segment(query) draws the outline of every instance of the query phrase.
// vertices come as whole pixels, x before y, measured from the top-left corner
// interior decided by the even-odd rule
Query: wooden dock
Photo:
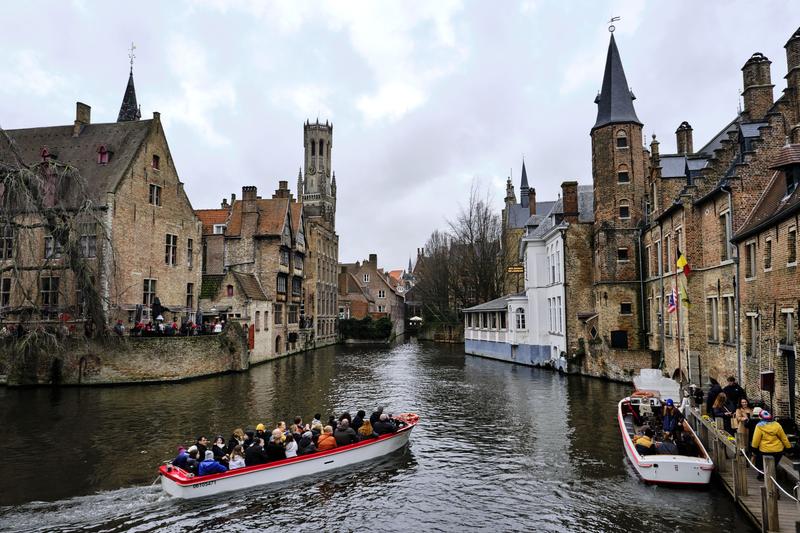
[[[686,418],[694,428],[716,465],[716,474],[722,485],[753,523],[763,531],[800,532],[800,503],[780,491],[770,479],[776,479],[782,482],[782,488],[793,495],[792,486],[798,482],[798,474],[791,460],[785,457],[777,466],[771,458],[765,457],[765,471],[774,473],[761,482],[757,478],[757,473],[740,451],[749,447],[744,433],[737,434],[735,442],[729,439],[729,434],[722,429],[722,420],[716,421],[703,419],[698,410],[694,409]]]

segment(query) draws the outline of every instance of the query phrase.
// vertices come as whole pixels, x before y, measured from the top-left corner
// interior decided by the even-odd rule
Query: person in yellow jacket
[[[763,470],[763,457],[767,455],[774,457],[776,465],[779,464],[785,449],[792,447],[783,429],[780,424],[774,421],[772,416],[767,410],[762,410],[760,414],[761,421],[756,426],[752,440],[752,447],[758,451],[757,458],[757,466],[759,470]],[[763,480],[763,475],[759,475],[758,478]]]

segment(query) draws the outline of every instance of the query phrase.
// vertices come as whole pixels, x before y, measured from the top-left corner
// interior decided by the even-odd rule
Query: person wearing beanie
[[[227,467],[214,460],[214,454],[212,450],[207,450],[205,453],[205,459],[198,465],[198,476],[201,476],[214,474],[227,472]]]
[[[786,448],[790,448],[791,445],[783,429],[779,423],[773,420],[771,413],[765,410],[761,410],[760,415],[761,421],[756,425],[751,444],[753,449],[757,450],[757,461],[756,465],[759,470],[763,470],[763,457],[768,455],[774,457],[776,466],[779,463]],[[763,475],[758,475],[759,480],[763,480]]]
[[[309,430],[303,433],[298,443],[298,455],[305,455],[316,452],[317,450],[315,443],[314,444],[313,434],[311,430]]]
[[[259,423],[256,427],[255,438],[256,442],[259,438],[264,439],[265,441],[269,438],[268,437],[265,433],[266,429],[266,427],[263,423]]]
[[[683,416],[679,410],[674,405],[674,401],[671,399],[666,399],[662,421],[662,427],[665,434],[665,438],[667,438],[683,428],[682,421],[683,423]]]

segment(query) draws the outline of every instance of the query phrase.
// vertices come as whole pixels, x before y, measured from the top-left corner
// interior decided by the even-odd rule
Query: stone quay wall
[[[178,381],[217,374],[247,370],[250,364],[246,341],[240,329],[228,328],[224,333],[217,335],[186,337],[115,337],[99,340],[67,339],[61,350],[21,349],[18,343],[10,339],[0,342],[0,380],[4,378],[7,386],[44,385],[104,385]]]

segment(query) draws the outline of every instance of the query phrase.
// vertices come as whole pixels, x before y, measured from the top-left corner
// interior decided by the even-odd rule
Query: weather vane
[[[136,48],[133,42],[132,41],[131,46],[129,52],[130,65],[131,71],[133,66],[133,65],[135,57],[136,57],[134,52]]]
[[[621,18],[620,16],[616,16],[611,18],[608,22],[609,25],[608,30],[609,32],[613,33],[616,29],[613,23],[620,20]]]

